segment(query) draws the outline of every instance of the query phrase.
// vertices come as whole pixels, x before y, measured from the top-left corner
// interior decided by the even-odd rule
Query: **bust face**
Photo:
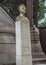
[[[19,7],[19,11],[20,13],[24,13],[25,15],[26,11],[26,8],[24,4],[21,4]]]

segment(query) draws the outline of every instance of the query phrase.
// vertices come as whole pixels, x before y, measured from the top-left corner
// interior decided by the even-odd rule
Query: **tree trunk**
[[[30,26],[34,25],[33,24],[32,17],[33,19],[33,0],[27,0],[26,5],[27,3],[27,13],[26,14],[28,18],[30,21]]]

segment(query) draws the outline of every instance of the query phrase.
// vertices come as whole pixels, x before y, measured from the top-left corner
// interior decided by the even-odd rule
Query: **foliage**
[[[5,0],[1,3],[4,5],[5,10],[11,14],[14,18],[18,15],[17,5],[15,5],[15,0],[11,1],[13,0]]]
[[[41,0],[39,1],[38,12],[38,21],[42,19],[43,18],[44,18],[45,11],[45,7],[44,4],[45,0]]]
[[[45,0],[40,0],[39,2],[38,13],[38,21],[42,20],[44,17],[45,19],[44,14],[45,16],[46,11],[46,7],[44,6]],[[46,19],[43,21],[45,22],[43,22],[40,24],[38,25],[41,27],[46,27]]]
[[[46,22],[39,24],[40,27],[46,27]]]
[[[24,5],[26,1],[24,0],[0,0],[0,1],[7,12],[8,11],[14,18],[19,14],[18,10],[18,6],[20,3],[24,3]]]

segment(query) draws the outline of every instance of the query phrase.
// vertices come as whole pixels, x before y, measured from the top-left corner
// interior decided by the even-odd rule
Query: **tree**
[[[38,25],[41,27],[46,27],[46,20],[44,16],[46,12],[46,7],[44,6],[45,0],[40,0],[39,2],[38,13],[38,22],[44,18],[45,19],[44,22],[43,22],[40,24]]]
[[[15,19],[16,17],[19,13],[18,11],[18,7],[20,3],[24,3],[25,5],[26,1],[27,0],[0,0],[0,4],[1,2],[6,11],[10,13]]]
[[[43,17],[44,19],[45,9],[45,5],[44,7],[45,0],[41,0],[39,1],[38,12],[38,21],[42,19]]]

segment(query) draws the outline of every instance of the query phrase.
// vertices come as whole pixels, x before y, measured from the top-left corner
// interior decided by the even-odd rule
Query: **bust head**
[[[18,8],[18,9],[20,13],[25,14],[26,12],[26,8],[24,4],[20,4]]]
[[[16,21],[22,21],[20,22],[29,21],[27,17],[25,17],[26,10],[26,6],[24,4],[20,4],[18,8],[20,14],[18,14],[20,15],[16,17]]]

